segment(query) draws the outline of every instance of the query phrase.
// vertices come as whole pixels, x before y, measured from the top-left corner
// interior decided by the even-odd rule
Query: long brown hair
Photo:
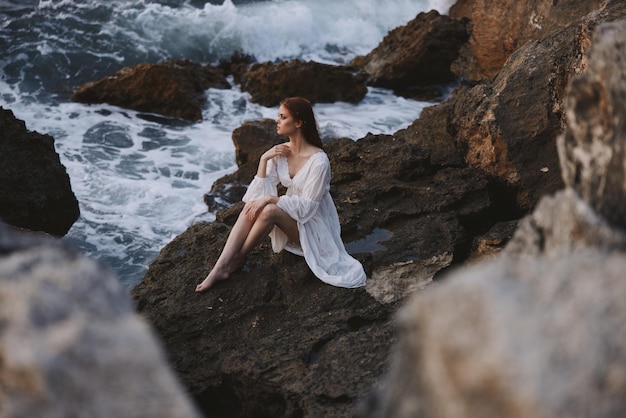
[[[301,97],[291,97],[283,100],[280,104],[287,108],[294,119],[302,121],[302,132],[307,142],[319,148],[323,148],[322,142],[319,134],[315,117],[311,104],[308,100]]]

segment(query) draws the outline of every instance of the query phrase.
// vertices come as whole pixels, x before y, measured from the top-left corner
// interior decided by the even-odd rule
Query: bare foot
[[[231,264],[228,268],[221,269],[215,266],[207,276],[201,283],[197,285],[195,291],[201,293],[207,290],[215,284],[216,282],[225,280],[229,278],[231,273],[237,270],[243,266],[245,260],[241,258],[237,257]]]
[[[229,275],[228,273],[217,273],[215,267],[201,283],[197,285],[195,291],[199,293],[203,292],[207,290],[218,281],[224,280],[228,279]]]

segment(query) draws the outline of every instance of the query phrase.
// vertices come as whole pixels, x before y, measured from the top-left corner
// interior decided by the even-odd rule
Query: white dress
[[[279,197],[278,206],[297,222],[300,239],[300,243],[290,242],[284,232],[275,226],[270,235],[273,251],[277,253],[285,249],[293,253],[304,257],[311,271],[323,282],[336,286],[350,288],[365,286],[366,277],[361,263],[348,254],[341,239],[339,220],[335,205],[329,192],[330,186],[330,162],[325,152],[319,151],[311,156],[297,174],[291,178],[286,157],[276,157],[268,161],[265,179],[255,176],[242,200],[248,202],[269,195],[277,196],[277,186],[279,182],[287,188],[286,194]]]

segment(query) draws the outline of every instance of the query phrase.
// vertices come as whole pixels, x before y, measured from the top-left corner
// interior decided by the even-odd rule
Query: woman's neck
[[[301,134],[297,134],[289,138],[289,145],[293,154],[298,155],[302,153],[307,151],[310,146]]]

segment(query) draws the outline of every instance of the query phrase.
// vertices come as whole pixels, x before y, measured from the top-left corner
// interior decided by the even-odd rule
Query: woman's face
[[[282,105],[281,105],[278,112],[277,127],[277,133],[280,135],[289,136],[294,134],[301,125],[301,121],[297,121],[292,116],[288,109]]]

